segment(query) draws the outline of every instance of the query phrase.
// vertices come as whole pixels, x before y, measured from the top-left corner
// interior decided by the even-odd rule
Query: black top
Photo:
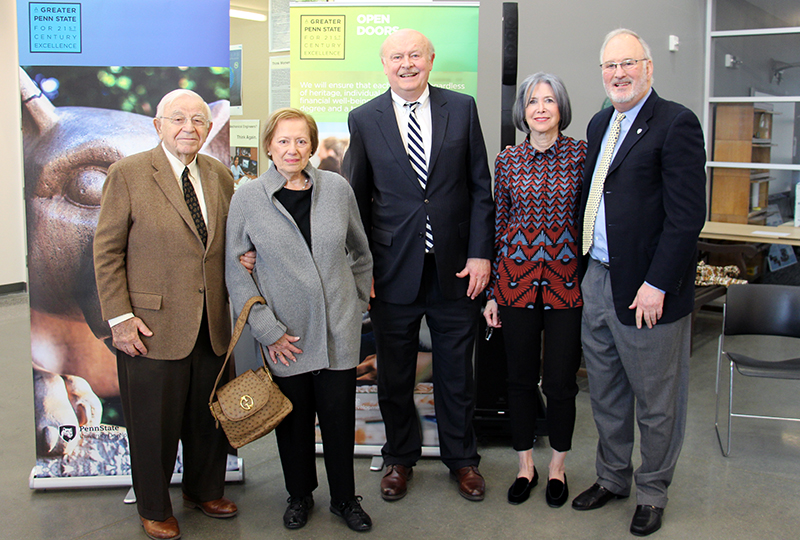
[[[311,195],[312,189],[298,191],[284,188],[283,188],[276,193],[276,199],[283,205],[293,218],[304,238],[310,250],[312,249],[311,242],[310,219]]]

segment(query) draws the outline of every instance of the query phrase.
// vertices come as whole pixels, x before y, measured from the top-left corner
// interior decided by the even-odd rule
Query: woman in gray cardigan
[[[360,506],[361,497],[355,495],[353,463],[356,369],[358,361],[362,312],[367,310],[372,276],[372,260],[352,189],[343,177],[333,173],[318,170],[308,162],[318,145],[318,130],[312,117],[294,108],[274,111],[265,127],[262,144],[274,165],[256,180],[241,186],[232,199],[227,223],[226,276],[230,297],[237,314],[251,296],[262,295],[268,303],[254,305],[248,320],[255,338],[269,350],[270,368],[279,387],[293,403],[294,409],[275,430],[290,504],[284,515],[284,525],[292,530],[305,526],[313,501],[312,491],[318,486],[315,465],[315,415],[319,418],[331,498],[330,511],[342,517],[352,530],[363,531],[371,529],[371,519]],[[238,261],[249,250],[256,250],[256,263],[252,275]]]

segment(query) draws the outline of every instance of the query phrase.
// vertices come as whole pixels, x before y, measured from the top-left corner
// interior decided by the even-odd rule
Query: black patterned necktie
[[[422,136],[422,130],[416,115],[416,110],[420,103],[418,102],[409,102],[404,105],[409,108],[409,113],[407,137],[407,151],[410,162],[417,176],[418,181],[424,192],[427,184],[427,167]],[[433,250],[433,235],[429,217],[426,213],[425,252],[428,253]]]
[[[182,182],[185,201],[195,223],[197,230],[205,247],[207,241],[207,230],[206,226],[195,190],[189,178],[189,169],[185,166],[182,176]]]

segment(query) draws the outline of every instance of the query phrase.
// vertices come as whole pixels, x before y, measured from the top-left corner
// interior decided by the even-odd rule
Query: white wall
[[[0,76],[0,147],[0,162],[2,166],[3,174],[0,178],[0,285],[14,284],[27,281],[25,262],[25,234],[24,229],[22,156],[19,89],[16,2],[0,2]]]

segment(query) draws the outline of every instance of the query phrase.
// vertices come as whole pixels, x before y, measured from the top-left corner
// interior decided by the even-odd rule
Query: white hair
[[[603,54],[606,47],[610,40],[619,35],[629,35],[638,40],[644,51],[645,58],[652,61],[652,54],[649,45],[635,32],[629,29],[623,28],[618,28],[613,30],[606,35],[600,50],[600,62],[603,63]]]
[[[160,117],[163,116],[164,110],[168,108],[176,99],[182,96],[188,96],[196,98],[202,102],[205,114],[208,120],[211,121],[211,111],[208,105],[199,94],[191,90],[185,89],[176,89],[166,94],[160,101],[157,107],[156,113],[156,117]]]

